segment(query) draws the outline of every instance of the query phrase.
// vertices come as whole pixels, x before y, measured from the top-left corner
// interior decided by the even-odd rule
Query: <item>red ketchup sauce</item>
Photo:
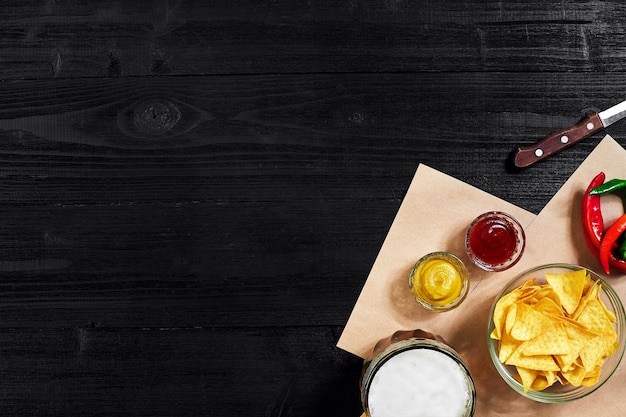
[[[499,211],[491,211],[482,214],[475,219],[468,228],[465,237],[465,247],[469,258],[480,268],[487,271],[496,272],[505,270],[516,264],[522,256],[525,246],[525,234],[523,228],[517,220],[509,214]]]
[[[513,225],[504,219],[494,217],[490,218],[484,218],[474,225],[469,234],[469,245],[471,250],[474,255],[485,263],[490,264],[499,264],[504,263],[510,259],[515,253],[517,244],[517,234]]]

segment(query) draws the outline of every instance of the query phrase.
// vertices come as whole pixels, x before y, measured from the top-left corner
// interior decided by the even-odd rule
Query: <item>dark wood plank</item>
[[[388,226],[385,222],[364,224],[353,216],[361,204],[352,203],[304,204],[308,207],[286,202],[281,204],[246,204],[242,206],[198,205],[182,207],[135,205],[83,207],[55,207],[40,209],[2,210],[3,236],[1,243],[0,270],[3,276],[0,309],[5,326],[76,327],[92,323],[102,326],[215,326],[338,325],[344,325]],[[396,204],[367,204],[369,216],[378,217],[376,211],[386,211],[390,223]]]
[[[194,1],[82,2],[3,1],[0,34],[0,339],[1,411],[9,416],[198,416],[359,416],[358,380],[361,360],[334,347],[418,164],[424,163],[537,213],[599,141],[601,133],[521,173],[507,169],[506,160],[512,150],[577,121],[588,110],[601,110],[623,99],[626,81],[623,70],[625,9],[619,0],[554,2],[490,1],[407,2],[382,0],[330,1]],[[626,145],[623,123],[618,123],[605,131]]]
[[[5,415],[90,416],[191,416],[206,415],[235,416],[247,415],[282,416],[336,416],[359,415],[358,384],[361,362],[355,357],[332,347],[339,329],[310,327],[275,329],[137,328],[17,329],[1,328],[0,367],[3,394],[0,404]]]
[[[210,74],[353,72],[528,70],[533,71],[621,71],[625,32],[621,24],[625,12],[620,1],[573,1],[562,3],[537,1],[505,2],[457,0],[438,4],[380,0],[295,2],[291,1],[177,2],[167,0],[155,1],[104,3],[91,0],[77,4],[71,1],[39,2],[4,2],[0,8],[4,22],[0,30],[0,46],[3,52],[0,79]]]
[[[506,158],[516,145],[530,142],[575,120],[590,105],[607,106],[626,85],[623,74],[603,74],[607,82],[585,83],[583,75],[563,74],[469,74],[389,74],[228,77],[173,77],[150,79],[19,81],[0,84],[3,102],[0,107],[1,209],[0,268],[3,273],[1,309],[6,326],[77,327],[93,323],[103,326],[201,326],[344,325],[418,164],[424,163],[537,213],[597,142],[600,134],[552,158],[550,162],[519,173],[505,171]],[[618,140],[625,140],[617,124],[610,130]]]
[[[361,199],[364,192],[374,200],[400,200],[417,165],[421,161],[518,203],[514,183],[526,174],[502,173],[507,154],[519,145],[525,145],[578,120],[586,111],[603,109],[621,100],[626,81],[622,73],[598,73],[590,79],[586,74],[467,73],[419,74],[338,74],[223,77],[174,77],[138,79],[19,81],[0,84],[0,142],[3,203],[8,205],[161,204],[222,204],[246,202]],[[601,134],[566,151],[572,169],[598,140]],[[526,201],[526,208],[538,211],[554,189],[542,193],[538,200]],[[619,140],[623,139],[619,123],[606,130]],[[472,163],[472,173],[463,167]]]

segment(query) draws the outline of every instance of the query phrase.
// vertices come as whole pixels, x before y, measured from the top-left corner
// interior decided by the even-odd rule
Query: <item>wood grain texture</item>
[[[10,416],[200,416],[359,416],[359,359],[334,347],[419,163],[423,163],[537,213],[606,133],[626,144],[622,122],[524,171],[513,171],[506,163],[513,150],[570,125],[590,111],[604,109],[624,99],[626,76],[623,71],[624,6],[620,1],[566,2],[487,1],[411,2],[397,0],[216,2],[188,1],[90,2],[9,0],[0,5],[0,342],[0,410]]]
[[[360,361],[332,346],[339,329],[310,327],[305,329],[252,329],[152,328],[135,329],[111,328],[48,329],[44,330],[0,329],[2,361],[0,367],[3,382],[2,409],[8,415],[171,416],[221,415],[234,417],[246,414],[273,416],[287,415],[302,416],[319,407],[318,402],[333,402],[332,416],[358,414],[358,380],[348,376],[358,373]],[[340,392],[336,391],[337,386],[346,387]]]
[[[0,8],[4,22],[0,29],[0,46],[3,51],[3,64],[0,68],[0,79],[133,76],[154,75],[295,73],[336,72],[470,71],[621,71],[625,31],[619,23],[624,19],[626,9],[620,1],[572,1],[568,2],[465,0],[419,3],[395,0],[365,0],[346,2],[320,1],[252,1],[214,2],[169,0],[107,3],[90,0],[79,4],[69,1],[27,2],[4,2]]]
[[[367,200],[400,202],[418,163],[423,162],[537,212],[555,189],[547,190],[535,200],[520,202],[516,184],[526,173],[503,172],[508,154],[518,146],[530,144],[551,132],[573,124],[588,110],[601,110],[621,100],[626,81],[622,73],[598,74],[522,73],[425,73],[421,74],[339,74],[218,77],[171,77],[4,82],[0,87],[3,100],[0,110],[1,191],[5,205],[53,206],[162,204],[172,206],[206,204],[210,205],[275,204],[306,200],[314,205]],[[602,135],[598,135],[569,149],[560,162],[573,158],[580,162]],[[619,122],[605,131],[622,140]]]

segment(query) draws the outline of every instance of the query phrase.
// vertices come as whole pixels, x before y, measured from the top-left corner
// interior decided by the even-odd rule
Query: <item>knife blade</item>
[[[517,149],[514,155],[514,165],[519,168],[525,168],[550,156],[569,146],[582,140],[592,135],[623,118],[626,117],[626,100],[601,112],[593,112],[574,125],[550,134],[531,146]]]

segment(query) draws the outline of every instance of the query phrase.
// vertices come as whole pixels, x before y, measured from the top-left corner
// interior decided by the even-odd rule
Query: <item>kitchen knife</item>
[[[573,126],[567,128],[553,133],[547,136],[531,146],[517,149],[514,155],[514,165],[519,168],[527,167],[550,156],[563,149],[592,135],[626,116],[626,100],[602,112],[593,112]]]

